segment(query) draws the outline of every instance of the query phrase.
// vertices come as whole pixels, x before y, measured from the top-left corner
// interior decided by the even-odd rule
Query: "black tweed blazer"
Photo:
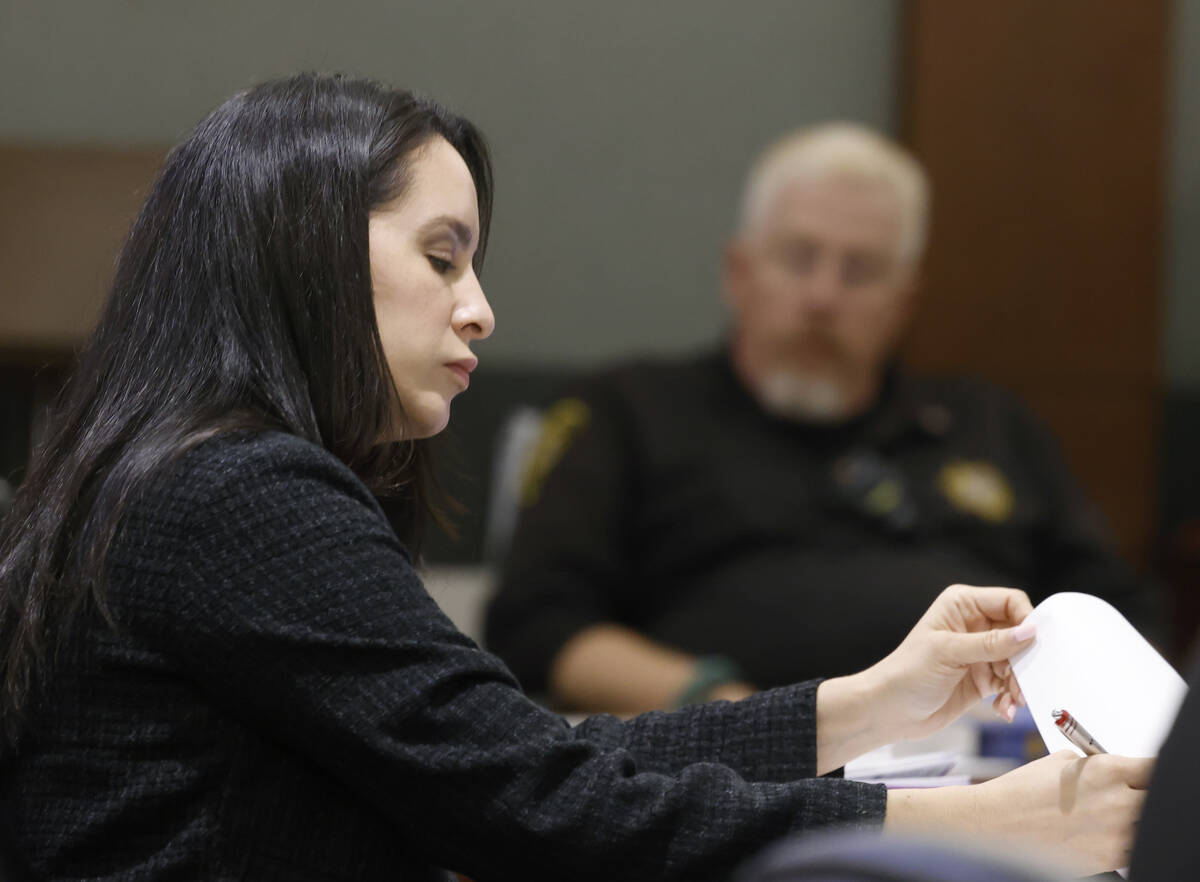
[[[135,502],[123,522],[106,571],[106,592],[117,625],[88,624],[63,656],[18,750],[4,760],[0,794],[8,805],[15,856],[34,878],[112,880],[426,880],[452,868],[479,880],[717,880],[767,842],[797,829],[833,823],[879,826],[885,805],[884,788],[814,775],[814,682],[778,689],[735,704],[722,703],[623,721],[601,716],[574,727],[526,699],[506,666],[455,629],[427,593],[374,498],[347,468],[323,449],[283,433],[221,437],[194,448]]]

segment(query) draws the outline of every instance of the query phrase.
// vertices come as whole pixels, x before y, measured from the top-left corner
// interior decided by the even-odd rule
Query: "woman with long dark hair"
[[[1072,807],[1062,801],[1070,757],[1054,756],[982,786],[907,793],[820,776],[874,745],[933,732],[991,691],[1004,714],[1020,696],[1004,659],[1029,642],[1026,596],[1007,589],[949,588],[893,654],[864,673],[624,722],[599,717],[574,728],[525,699],[505,667],[454,629],[420,586],[411,556],[430,494],[423,440],[442,429],[476,362],[469,344],[492,333],[493,317],[478,280],[492,204],[488,150],[474,126],[427,100],[361,80],[305,74],[256,86],[221,105],[170,154],[124,246],[108,302],[0,532],[0,712],[6,737],[0,788],[12,858],[38,879],[430,879],[444,866],[480,879],[717,879],[768,840],[799,828],[839,822],[871,827],[938,823],[951,829],[1068,839],[1067,852],[1088,870],[1121,864],[1145,763],[1098,757],[1071,768]],[[397,527],[382,515],[380,498],[405,515]]]

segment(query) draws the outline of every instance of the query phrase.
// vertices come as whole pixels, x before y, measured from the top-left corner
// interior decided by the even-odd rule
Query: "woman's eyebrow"
[[[454,216],[448,215],[440,215],[422,224],[418,231],[420,235],[428,234],[441,225],[448,227],[461,248],[468,249],[474,239],[474,234],[470,227]]]

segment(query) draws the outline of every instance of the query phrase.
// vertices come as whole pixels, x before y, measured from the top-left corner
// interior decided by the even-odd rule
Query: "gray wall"
[[[466,112],[486,129],[496,151],[499,191],[493,251],[485,280],[499,319],[497,336],[480,350],[496,360],[586,363],[640,349],[679,350],[718,334],[722,316],[716,293],[716,262],[745,164],[764,141],[795,124],[838,115],[893,129],[899,0],[700,0],[581,2],[558,0],[400,2],[362,0],[0,0],[0,140],[169,144],[229,92],[263,77],[301,68],[352,70],[427,91]],[[1200,389],[1200,0],[1176,0],[1165,277],[1164,370],[1169,386]]]
[[[797,124],[836,116],[892,129],[900,4],[894,0],[705,0],[574,2],[563,0],[396,2],[375,0],[0,0],[0,140],[168,144],[233,90],[267,76],[303,68],[348,70],[429,92],[478,121],[493,142],[499,198],[485,282],[499,321],[496,336],[478,349],[487,363],[547,360],[575,366],[642,350],[677,351],[716,337],[723,321],[716,285],[719,248],[729,228],[744,167],[764,141]]]

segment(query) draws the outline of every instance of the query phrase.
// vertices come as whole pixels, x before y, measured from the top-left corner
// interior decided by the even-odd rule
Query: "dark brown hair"
[[[477,187],[481,228],[476,263],[482,262],[491,210],[491,166],[485,141],[475,127],[432,101],[366,80],[306,73],[257,85],[220,105],[170,153],[128,235],[103,314],[58,401],[43,443],[34,452],[25,480],[0,528],[0,715],[11,738],[32,688],[44,678],[48,660],[85,608],[105,610],[102,584],[103,562],[129,500],[184,451],[214,434],[243,429],[283,430],[320,444],[346,463],[377,494],[400,497],[401,531],[413,542],[429,503],[429,474],[423,442],[379,444],[399,404],[379,338],[370,281],[368,221],[371,210],[404,194],[413,153],[434,138],[443,137],[463,156]]]

